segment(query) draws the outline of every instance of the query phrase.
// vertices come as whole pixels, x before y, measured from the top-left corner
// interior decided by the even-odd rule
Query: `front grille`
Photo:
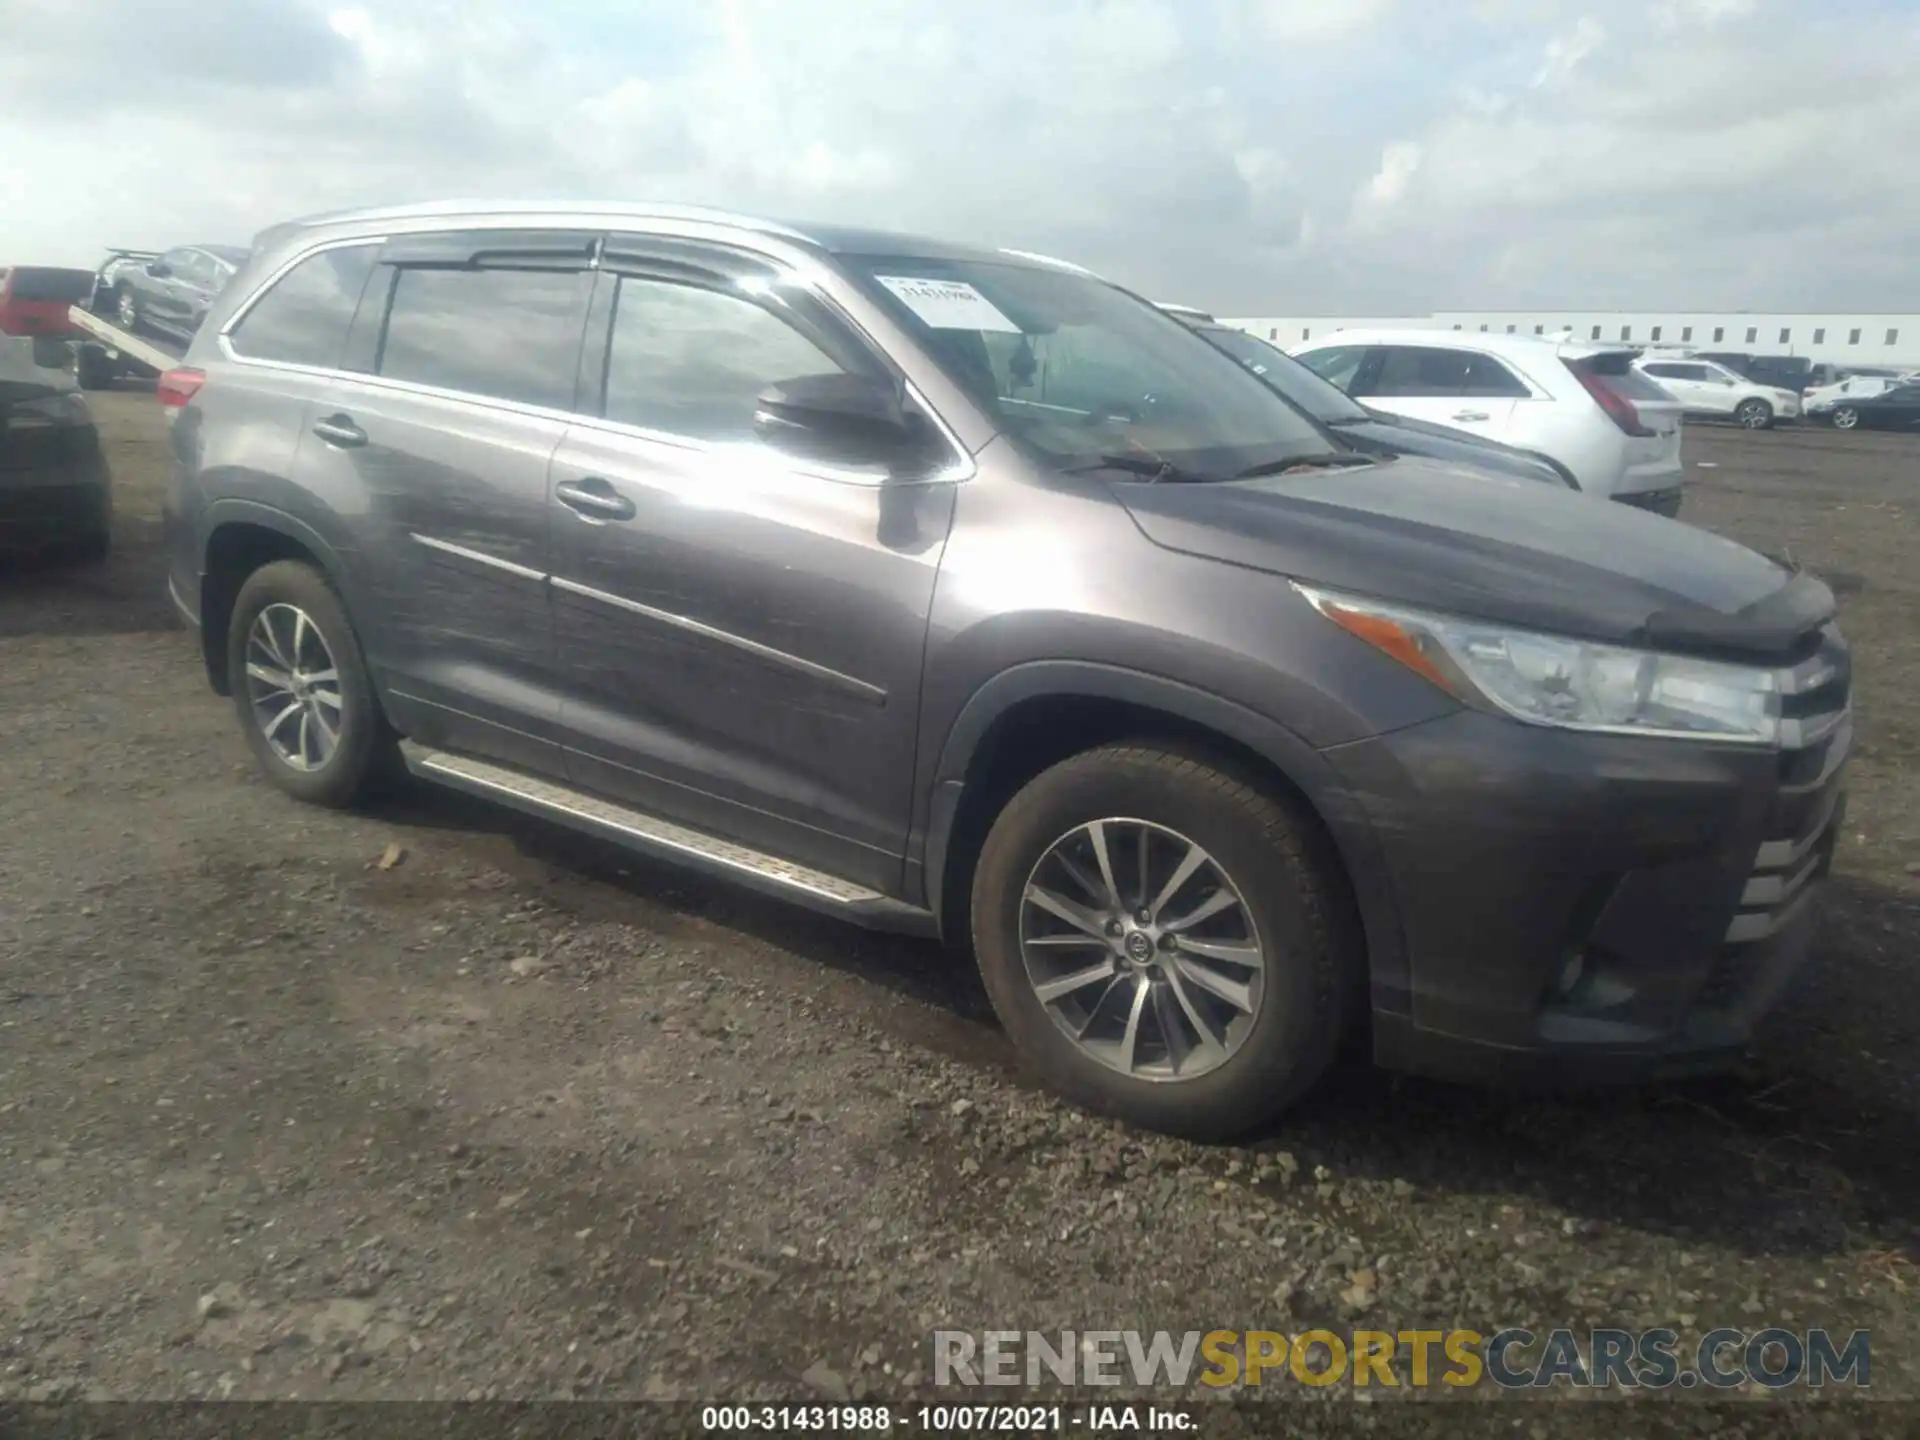
[[[1781,675],[1783,741],[1778,762],[1778,789],[1765,838],[1758,847],[1722,947],[1698,999],[1709,1006],[1732,1006],[1746,990],[1758,949],[1802,917],[1829,866],[1843,807],[1842,774],[1852,739],[1849,652],[1836,627],[1830,625],[1820,632],[1811,654]]]

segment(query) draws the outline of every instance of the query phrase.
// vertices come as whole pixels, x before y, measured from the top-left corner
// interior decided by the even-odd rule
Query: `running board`
[[[773,896],[874,929],[924,935],[937,933],[932,913],[890,898],[869,888],[569,787],[471,756],[404,742],[401,747],[408,768],[417,776],[613,842],[651,856],[703,870]]]

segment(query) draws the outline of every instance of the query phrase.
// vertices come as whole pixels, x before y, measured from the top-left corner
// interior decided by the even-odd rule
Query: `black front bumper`
[[[1744,1050],[1757,1024],[1803,970],[1812,952],[1815,910],[1844,810],[1844,769],[1852,728],[1844,714],[1818,743],[1793,752],[1560,732],[1466,712],[1327,753],[1372,822],[1397,902],[1405,962],[1397,974],[1373,975],[1374,1051],[1382,1065],[1458,1077],[1586,1082],[1635,1079],[1720,1066]]]

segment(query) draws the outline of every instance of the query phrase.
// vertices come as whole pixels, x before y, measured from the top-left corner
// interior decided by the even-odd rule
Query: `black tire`
[[[265,774],[282,790],[302,801],[331,808],[348,808],[380,792],[400,772],[397,737],[384,717],[347,612],[325,575],[310,563],[289,560],[273,562],[254,572],[243,585],[234,604],[227,642],[228,677],[235,707],[248,742]],[[294,606],[313,624],[338,676],[339,710],[338,742],[324,763],[301,770],[277,753],[255,711],[247,667],[248,639],[261,612],[274,605]]]
[[[972,930],[977,959],[995,1011],[1024,1060],[1053,1088],[1085,1108],[1149,1129],[1204,1140],[1235,1138],[1262,1125],[1303,1095],[1331,1065],[1348,1031],[1364,975],[1364,956],[1333,858],[1316,828],[1273,794],[1207,757],[1175,748],[1125,743],[1082,753],[1047,770],[1021,790],[994,821],[979,858],[972,894]],[[1136,1079],[1089,1056],[1055,1024],[1028,977],[1021,947],[1021,905],[1030,874],[1059,837],[1094,820],[1121,815],[1167,828],[1216,856],[1240,896],[1268,962],[1265,992],[1243,1042],[1217,1067],[1189,1079]]]
[[[77,347],[75,366],[75,380],[82,390],[95,391],[109,388],[116,377],[115,369],[98,349],[90,344]]]
[[[1741,402],[1734,413],[1735,422],[1750,430],[1771,429],[1774,423],[1774,409],[1768,402],[1756,397]]]
[[[124,329],[132,333],[140,333],[145,322],[139,308],[137,296],[130,286],[121,285],[114,291],[114,320]]]

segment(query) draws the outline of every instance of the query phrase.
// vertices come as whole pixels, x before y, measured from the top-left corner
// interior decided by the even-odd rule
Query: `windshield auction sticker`
[[[962,281],[913,277],[876,276],[878,280],[930,327],[938,329],[984,331],[1020,334],[1020,329],[971,284]]]

